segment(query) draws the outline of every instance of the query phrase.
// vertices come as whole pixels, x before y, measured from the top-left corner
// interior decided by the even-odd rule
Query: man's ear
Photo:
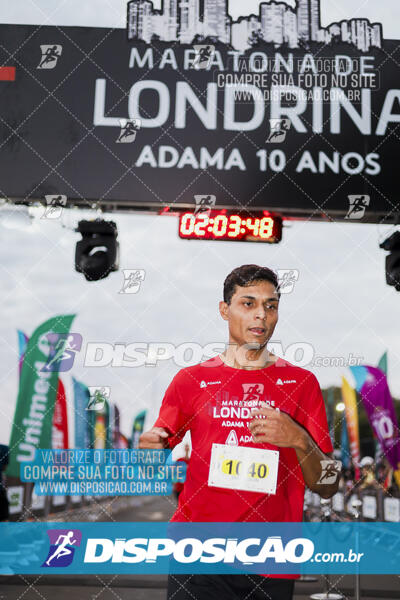
[[[221,315],[224,320],[228,320],[228,304],[224,301],[220,301],[219,304],[219,310]]]

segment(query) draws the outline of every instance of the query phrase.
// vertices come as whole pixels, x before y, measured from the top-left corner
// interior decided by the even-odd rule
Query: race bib
[[[277,480],[279,457],[279,451],[212,443],[212,448],[209,472],[208,485],[212,487],[219,487],[272,494],[276,493]]]

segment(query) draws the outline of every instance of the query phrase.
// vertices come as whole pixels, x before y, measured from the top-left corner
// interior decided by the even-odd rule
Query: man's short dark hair
[[[278,298],[280,298],[279,283],[277,274],[272,270],[268,268],[253,264],[248,264],[235,268],[226,278],[224,282],[223,297],[225,302],[229,305],[236,290],[236,286],[246,287],[246,286],[263,281],[267,281],[275,285],[278,293]]]

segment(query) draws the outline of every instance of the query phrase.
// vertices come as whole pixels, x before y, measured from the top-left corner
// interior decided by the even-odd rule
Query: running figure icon
[[[41,45],[42,56],[37,69],[51,69],[55,67],[57,63],[58,59],[61,55],[62,47],[59,45]]]
[[[349,208],[345,218],[352,219],[360,219],[364,216],[366,208],[370,205],[370,197],[367,195],[361,195],[359,196],[353,195],[348,196],[349,200]]]
[[[49,557],[45,564],[49,566],[51,561],[55,558],[60,558],[66,555],[71,554],[72,550],[65,546],[75,544],[77,540],[73,540],[72,538],[74,534],[73,531],[69,531],[66,535],[61,534],[58,538],[56,542],[57,548],[53,554]],[[62,542],[60,543],[61,538]]]

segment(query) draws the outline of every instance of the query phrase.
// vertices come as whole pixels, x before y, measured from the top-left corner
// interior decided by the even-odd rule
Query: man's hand
[[[253,436],[255,443],[269,443],[281,447],[291,447],[296,449],[304,446],[304,429],[295,422],[287,413],[276,410],[268,406],[264,406],[256,409],[252,408],[252,414],[253,418],[249,425],[249,428]]]
[[[160,427],[154,427],[141,435],[139,439],[139,449],[161,449],[168,448],[168,440],[169,434],[164,428]]]
[[[300,465],[305,483],[312,491],[327,499],[333,496],[338,490],[340,471],[337,461],[333,460],[331,455],[324,454],[305,429],[287,414],[264,405],[252,411],[253,418],[249,425],[255,443],[267,443],[281,447],[289,447],[294,448]]]

